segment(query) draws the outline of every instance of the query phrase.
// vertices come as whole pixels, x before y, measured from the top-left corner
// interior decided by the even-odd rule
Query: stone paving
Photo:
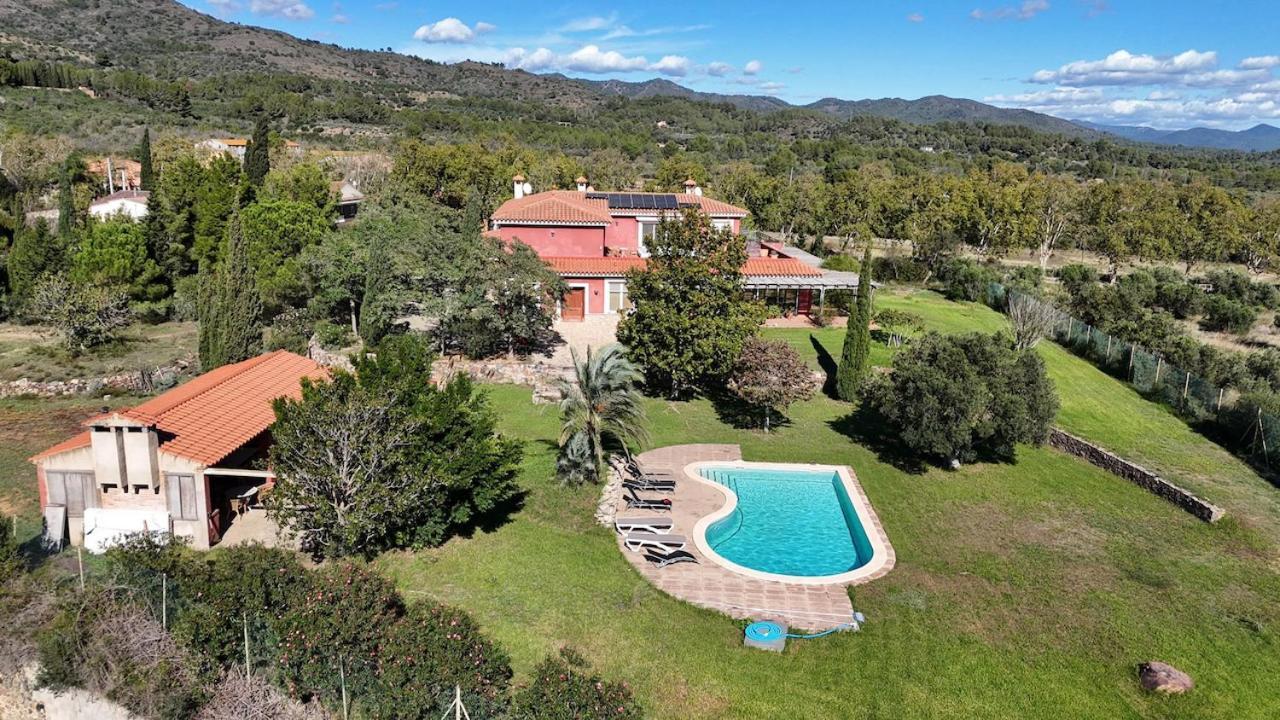
[[[701,607],[717,610],[736,618],[778,621],[797,629],[824,630],[850,621],[853,610],[845,584],[815,585],[786,583],[753,578],[728,570],[702,555],[693,540],[693,530],[698,520],[723,506],[725,497],[714,488],[684,476],[684,467],[694,462],[742,460],[738,445],[703,445],[667,446],[643,453],[638,458],[647,468],[670,470],[678,479],[677,492],[663,496],[672,498],[674,529],[671,533],[685,536],[689,541],[685,549],[698,557],[699,563],[680,563],[660,570],[650,565],[641,554],[626,551],[619,534],[617,545],[631,564],[658,588],[671,595]],[[644,511],[627,511],[615,489],[612,494],[622,514],[643,515]],[[860,582],[880,577],[893,566],[892,549],[889,562],[883,570]]]

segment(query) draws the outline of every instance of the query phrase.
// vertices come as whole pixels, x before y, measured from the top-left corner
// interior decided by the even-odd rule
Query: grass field
[[[36,381],[44,381],[102,377],[143,368],[170,365],[182,358],[195,357],[198,329],[196,323],[170,322],[156,325],[138,323],[124,330],[117,341],[92,353],[73,355],[64,350],[54,334],[47,328],[0,323],[0,382],[26,378]]]
[[[592,524],[597,488],[562,489],[552,479],[555,408],[530,405],[526,389],[500,386],[491,390],[506,430],[527,440],[526,506],[506,525],[430,552],[389,554],[379,562],[407,592],[461,605],[474,613],[513,654],[519,672],[561,643],[576,645],[606,671],[629,679],[653,716],[667,718],[838,717],[842,718],[1055,717],[1268,718],[1280,713],[1280,565],[1273,540],[1278,524],[1270,510],[1210,527],[1134,486],[1051,450],[1023,448],[1015,465],[972,465],[954,473],[933,469],[913,474],[897,469],[856,441],[846,405],[821,397],[795,408],[791,425],[769,435],[735,428],[708,401],[647,403],[656,445],[691,442],[739,442],[747,459],[851,464],[856,469],[898,552],[898,567],[887,576],[854,591],[855,606],[871,619],[863,632],[793,643],[782,657],[742,648],[739,623],[659,594],[621,559],[609,532]],[[1274,508],[1277,491],[1170,415],[1079,360],[1049,345],[1043,351],[1055,381],[1065,385],[1062,424],[1125,453],[1142,449],[1141,459],[1182,480],[1203,482],[1204,492],[1236,513],[1256,501]],[[953,305],[932,294],[882,298],[882,303],[922,313],[931,327],[951,331],[995,329],[1003,321],[985,307]],[[1156,657],[1184,668],[1197,679],[1197,691],[1183,699],[1153,698],[1136,689],[1134,665]],[[810,330],[769,330],[799,347],[816,363]],[[841,331],[812,332],[826,351],[838,357]],[[1066,397],[1066,392],[1090,395],[1088,403]],[[887,361],[889,350],[881,345],[876,360]]]
[[[1280,715],[1280,555],[1277,551],[1277,490],[1170,414],[1054,345],[1041,350],[1062,397],[1061,424],[1157,469],[1227,507],[1232,519],[1211,527],[1127,482],[1049,449],[1021,448],[1016,464],[970,465],[956,472],[899,470],[857,439],[865,430],[849,418],[849,406],[820,396],[793,409],[790,424],[771,434],[736,428],[711,401],[646,401],[655,445],[695,442],[738,442],[747,459],[849,464],[856,470],[897,551],[898,566],[885,577],[854,589],[854,605],[870,619],[863,632],[792,643],[782,656],[742,648],[740,623],[662,595],[629,567],[607,530],[593,523],[598,487],[562,489],[552,477],[558,420],[554,406],[531,404],[527,388],[500,386],[489,388],[505,432],[526,440],[523,507],[498,527],[426,552],[386,554],[377,562],[411,598],[433,598],[467,608],[510,653],[520,675],[561,644],[573,644],[606,673],[629,680],[652,717],[663,718],[833,717],[838,718],[1271,718]],[[0,495],[19,509],[34,508],[30,470],[20,459],[73,429],[75,415],[98,403],[63,401],[50,415],[43,405],[15,400],[0,407],[4,431],[21,439],[0,456]],[[934,328],[949,331],[996,329],[1003,320],[986,308],[949,303],[934,294],[885,295],[879,303],[918,312]],[[1192,673],[1198,688],[1183,698],[1154,698],[1137,689],[1134,666],[1147,659],[1164,659]],[[768,330],[795,345],[816,365],[820,346],[838,358],[842,331]],[[887,363],[890,349],[877,345],[875,361]]]

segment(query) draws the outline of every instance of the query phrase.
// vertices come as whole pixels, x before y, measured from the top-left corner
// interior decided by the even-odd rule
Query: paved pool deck
[[[734,618],[778,621],[792,628],[816,631],[825,630],[850,621],[853,610],[845,584],[797,584],[752,578],[728,569],[703,556],[693,540],[694,528],[699,519],[720,509],[725,503],[725,496],[713,487],[684,476],[684,467],[697,462],[742,460],[740,446],[701,444],[658,448],[639,455],[639,459],[647,468],[669,470],[678,480],[676,492],[660,496],[672,498],[673,534],[684,535],[689,541],[686,550],[698,557],[699,563],[683,563],[659,569],[645,561],[643,554],[627,551],[618,535],[618,548],[636,570],[662,591],[694,605],[722,612]],[[855,583],[860,584],[882,576],[894,566],[894,556],[890,546],[888,562],[880,571]],[[644,511],[627,510],[620,496],[616,499],[618,516],[649,515]]]

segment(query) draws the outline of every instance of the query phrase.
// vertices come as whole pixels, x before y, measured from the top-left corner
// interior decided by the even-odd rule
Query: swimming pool
[[[754,577],[798,583],[851,583],[865,578],[885,568],[891,557],[891,547],[849,468],[839,466],[793,465],[738,462],[734,463],[701,463],[689,467],[689,474],[720,489],[727,501],[724,507],[699,521],[695,530],[695,540],[703,554],[725,567]]]

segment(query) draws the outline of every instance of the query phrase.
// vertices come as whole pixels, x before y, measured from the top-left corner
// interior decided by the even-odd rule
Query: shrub
[[[530,685],[515,695],[511,717],[517,720],[639,720],[643,715],[627,684],[603,679],[593,674],[584,658],[572,649],[562,648],[557,656],[547,658],[535,670],[534,677]]]
[[[1058,272],[1058,277],[1061,283],[1070,294],[1077,295],[1084,287],[1095,284],[1100,280],[1097,271],[1092,267],[1079,264],[1072,264],[1062,267]]]
[[[966,258],[958,258],[949,263],[939,275],[944,286],[943,293],[948,299],[960,301],[977,302],[986,297],[987,289],[990,284],[999,280],[997,273],[991,268]]]
[[[91,588],[87,591],[69,596],[50,625],[38,637],[40,668],[38,683],[55,691],[76,687],[99,693],[144,717],[184,719],[190,717],[207,696],[195,658],[180,647],[134,596],[117,588]]]
[[[314,332],[320,346],[327,350],[336,350],[350,345],[354,340],[349,326],[338,324],[328,320],[322,320],[314,324]]]
[[[268,330],[265,346],[267,350],[282,349],[302,355],[306,355],[309,349],[309,341],[315,326],[308,311],[300,308],[293,308],[285,311],[276,317]]]
[[[34,317],[53,326],[61,336],[64,347],[74,352],[84,351],[114,340],[118,331],[128,325],[132,318],[127,296],[113,289],[76,283],[63,276],[47,276],[36,285],[27,304],[27,310]]]
[[[968,461],[985,454],[1004,459],[1013,458],[1016,443],[1043,443],[1059,405],[1040,356],[1033,351],[1015,351],[1009,339],[999,335],[945,336],[931,332],[895,356],[894,372],[871,383],[868,394],[869,405],[877,411],[911,451],[953,462]]]
[[[909,256],[887,256],[875,258],[872,263],[872,274],[882,282],[905,283],[919,283],[924,281],[928,273],[928,269],[924,264]]]
[[[1005,284],[1011,289],[1034,295],[1042,287],[1044,274],[1040,268],[1035,266],[1019,266],[1006,274]]]
[[[857,258],[847,254],[836,254],[825,258],[822,263],[822,268],[835,271],[859,272],[861,265]]]
[[[773,413],[784,414],[789,406],[795,402],[808,399],[813,395],[814,383],[812,372],[793,347],[782,340],[767,340],[757,337],[745,341],[729,383],[730,389],[744,401],[762,412],[765,431],[769,432]]]
[[[1236,269],[1224,269],[1210,270],[1206,275],[1206,279],[1211,286],[1211,294],[1242,304],[1252,304],[1252,282],[1246,274]]]
[[[1251,330],[1257,319],[1257,312],[1251,307],[1230,299],[1223,295],[1216,294],[1209,297],[1204,303],[1204,315],[1200,322],[1202,329],[1213,331],[1228,331],[1238,335],[1246,335]]]
[[[1172,283],[1162,283],[1156,286],[1155,304],[1173,314],[1176,318],[1185,319],[1199,312],[1205,297],[1204,293],[1198,287],[1180,280]]]
[[[327,566],[308,574],[307,581],[297,589],[273,623],[280,644],[277,662],[279,677],[291,695],[302,698],[317,697],[334,706],[340,701],[344,681],[349,697],[371,696],[378,691],[377,672],[382,663],[386,633],[403,613],[403,604],[390,581],[357,565],[343,563]]]
[[[15,532],[15,520],[11,517],[0,514],[0,586],[5,583],[20,571],[22,564]]]
[[[506,709],[512,672],[506,654],[489,639],[483,636],[474,620],[459,609],[424,602],[412,606],[404,617],[388,628],[379,654],[378,689],[359,704],[371,718],[439,717],[454,699],[455,684],[461,688],[463,702],[473,718],[500,717]]]

